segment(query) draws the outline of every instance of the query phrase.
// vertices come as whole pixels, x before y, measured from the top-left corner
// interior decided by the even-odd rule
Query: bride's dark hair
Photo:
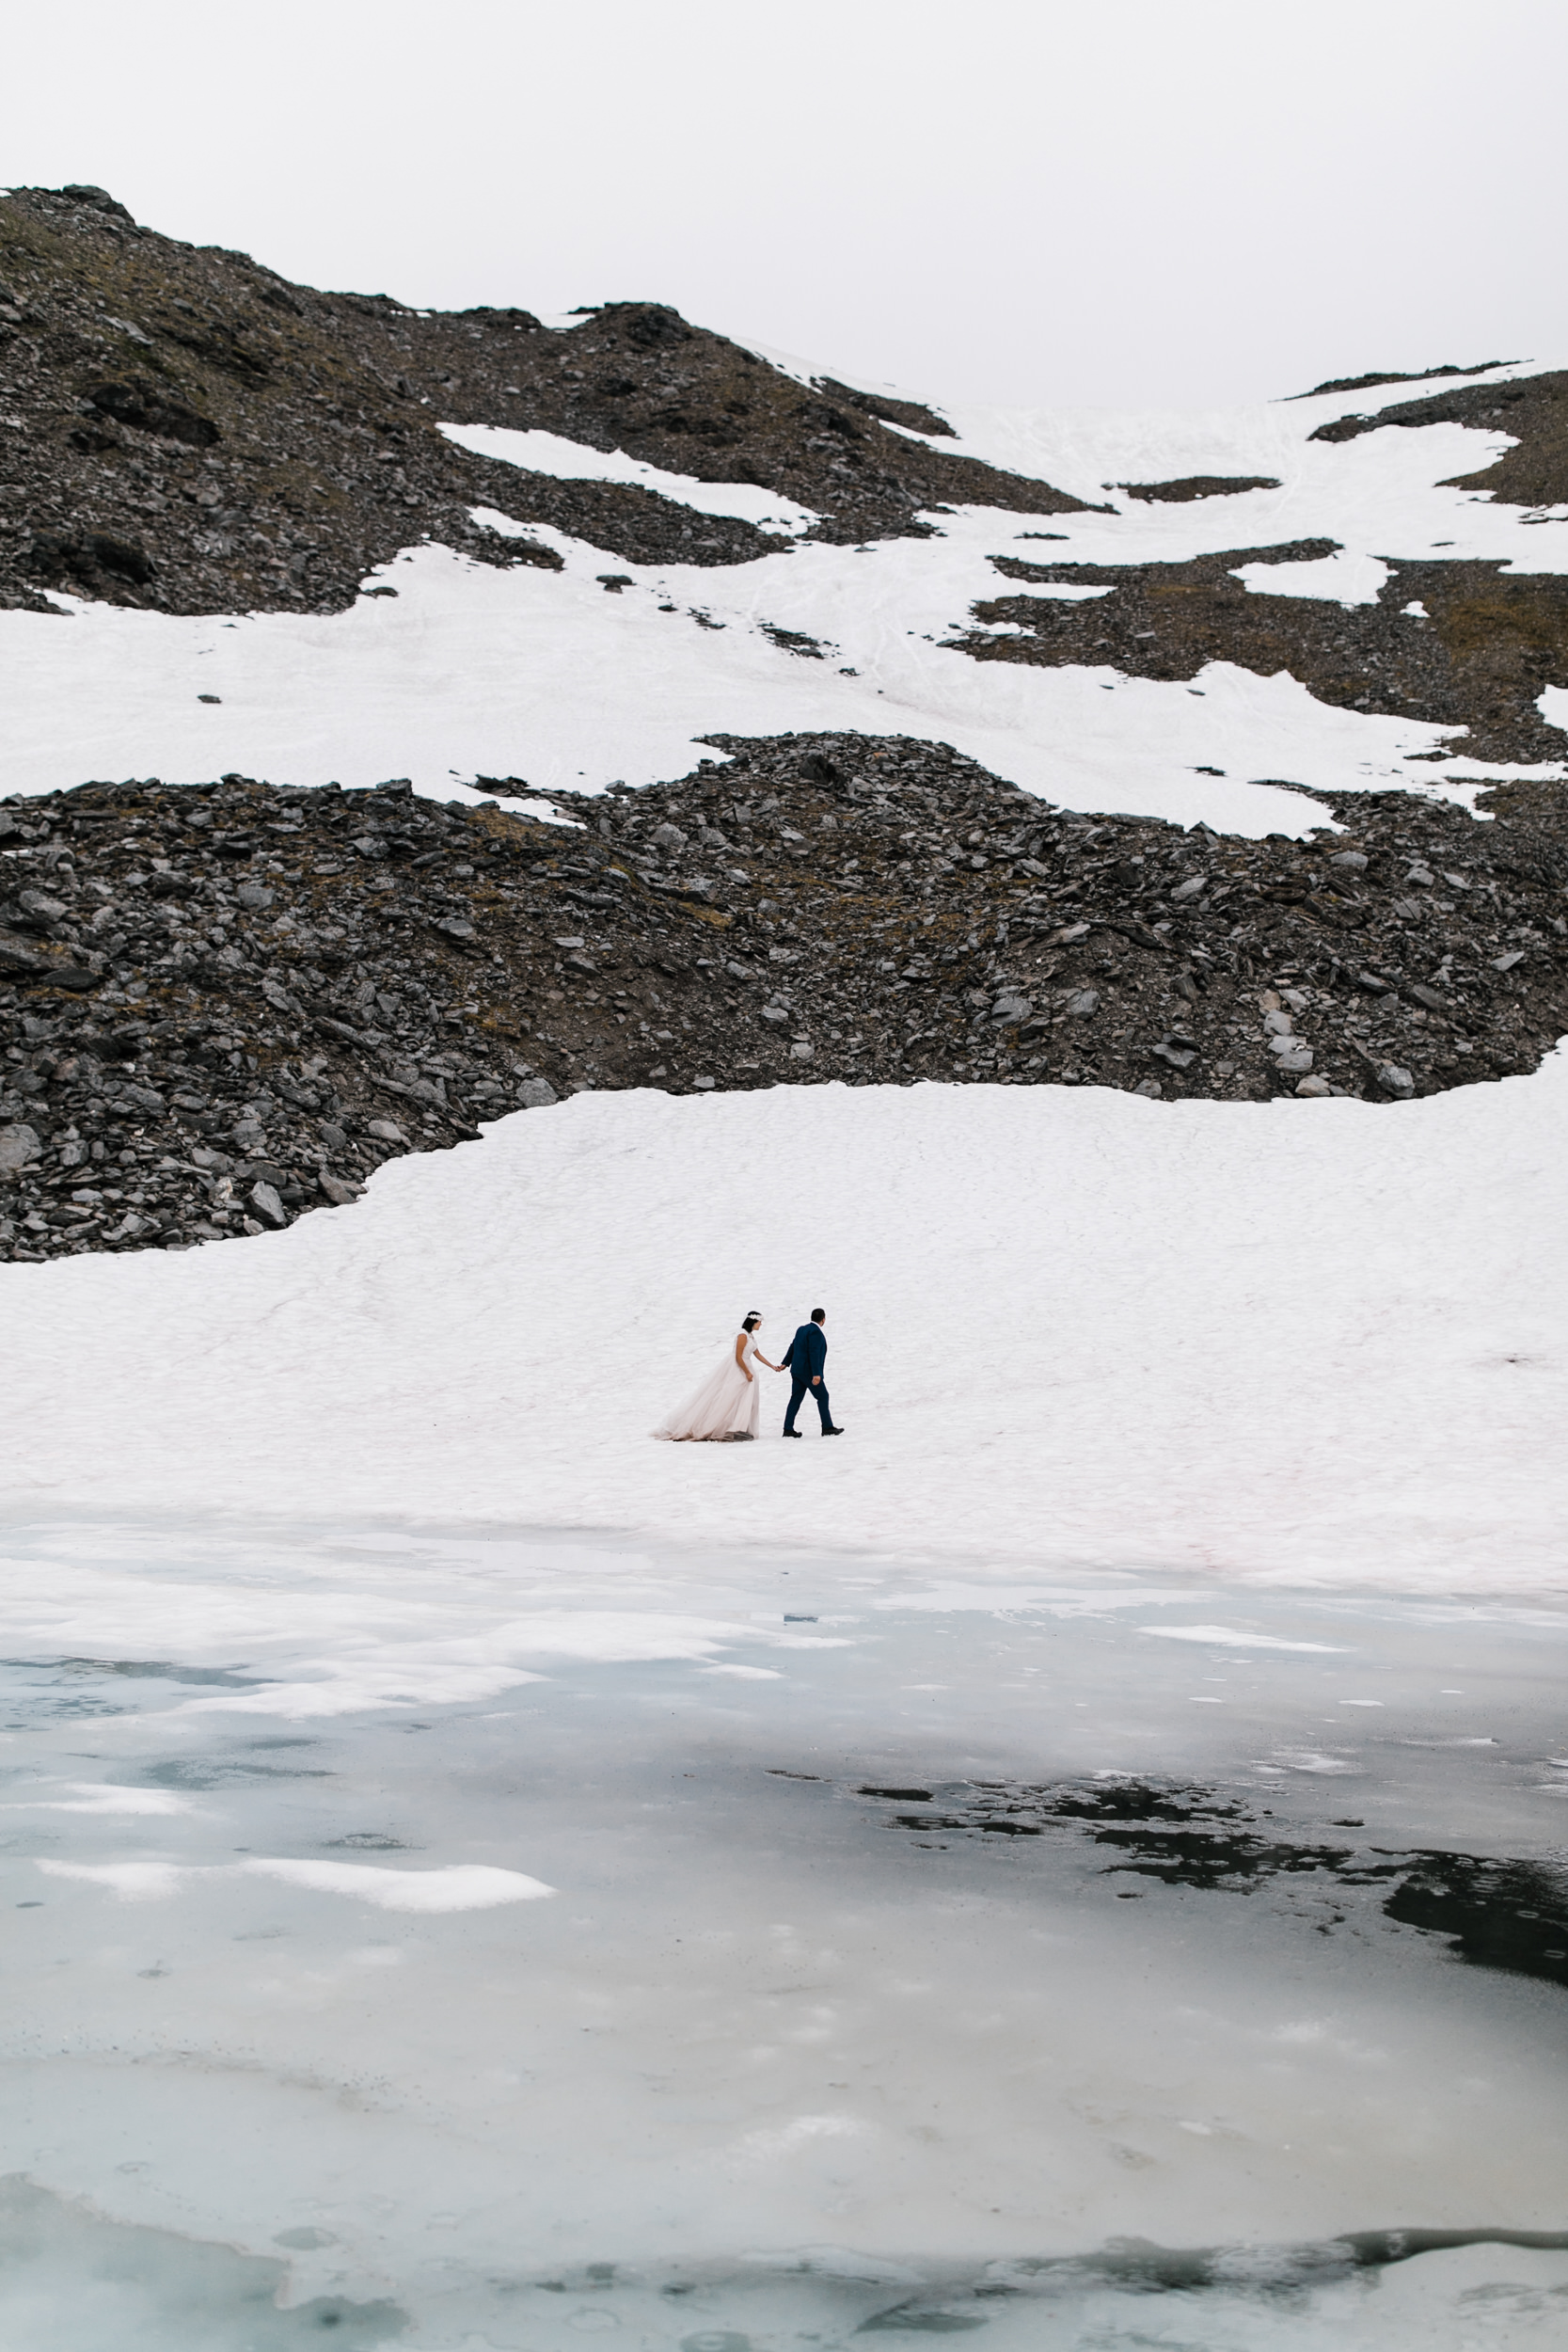
[[[743,1320],[741,1327],[748,1331],[752,1330],[762,1319],[758,1311],[749,1311]]]

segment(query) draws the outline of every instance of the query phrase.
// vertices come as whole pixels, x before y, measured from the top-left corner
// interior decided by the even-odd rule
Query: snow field
[[[936,536],[847,548],[781,539],[781,552],[735,567],[639,566],[544,527],[527,531],[563,555],[563,573],[499,572],[434,546],[405,551],[374,580],[399,592],[339,614],[174,617],[56,598],[57,614],[0,614],[9,689],[0,722],[0,767],[11,789],[46,790],[127,771],[193,782],[233,769],[293,787],[410,775],[420,791],[448,798],[483,774],[523,776],[543,792],[670,778],[699,757],[706,734],[859,729],[943,740],[1059,805],[1150,815],[1244,834],[1305,833],[1323,813],[1304,793],[1401,787],[1472,803],[1478,783],[1560,771],[1465,760],[1463,737],[1432,724],[1333,709],[1284,673],[1268,680],[1219,662],[1187,684],[1126,680],[1112,669],[977,662],[947,645],[978,600],[1014,590],[989,559],[1001,552],[1068,564],[1181,561],[1205,552],[1322,536],[1340,541],[1339,555],[1289,566],[1239,565],[1249,589],[1355,603],[1375,597],[1390,558],[1445,551],[1548,572],[1568,565],[1568,515],[1533,516],[1442,484],[1504,449],[1507,436],[1451,425],[1383,428],[1343,444],[1310,443],[1314,424],[1358,404],[1342,396],[1206,418],[964,414],[965,447],[1104,502],[1107,482],[1208,471],[1276,475],[1282,487],[1179,504],[1141,502],[1111,490],[1112,512],[1038,518],[972,507],[935,516]],[[637,480],[700,513],[738,513],[800,530],[810,514],[750,485],[704,484],[540,433],[448,426],[453,439],[561,476]],[[820,660],[791,655],[766,634],[768,625],[804,633],[823,647]],[[632,586],[607,596],[598,578],[611,561]],[[1044,597],[1082,595],[1070,582],[1038,589]],[[504,531],[526,527],[487,510],[481,518]]]
[[[1113,1090],[1004,1088],[791,1089],[736,1096],[590,1095],[498,1122],[479,1143],[383,1168],[362,1201],[244,1246],[5,1269],[10,1337],[3,1372],[11,1504],[444,1517],[991,1562],[1004,1576],[1083,1566],[1399,1590],[1548,1591],[1561,1584],[1564,1250],[1560,1216],[1568,1067],[1558,1056],[1536,1075],[1386,1108],[1354,1102],[1155,1104]],[[756,1446],[668,1447],[647,1434],[758,1306],[768,1356],[816,1304],[828,1308],[829,1385],[845,1440],[778,1444],[787,1384],[771,1380]],[[92,1443],[69,1403],[90,1366]],[[528,1671],[503,1650],[471,1665]],[[394,1688],[396,1655],[365,1665]]]

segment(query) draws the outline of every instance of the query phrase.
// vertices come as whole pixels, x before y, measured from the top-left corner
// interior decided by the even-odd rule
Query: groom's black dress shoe
[[[831,1425],[822,1431],[823,1436],[834,1436],[845,1433],[844,1428],[838,1425]]]
[[[801,1433],[797,1430],[786,1430],[781,1434],[786,1438],[796,1439],[801,1438]]]

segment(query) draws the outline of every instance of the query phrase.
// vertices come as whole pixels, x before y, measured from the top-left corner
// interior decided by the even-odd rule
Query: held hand
[[[820,1375],[812,1375],[812,1385],[820,1385]]]

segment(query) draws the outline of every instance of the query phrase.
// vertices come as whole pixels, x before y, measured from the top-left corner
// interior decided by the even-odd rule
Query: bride
[[[657,1439],[737,1441],[756,1438],[761,1390],[754,1372],[758,1362],[776,1372],[781,1368],[761,1356],[755,1336],[763,1318],[753,1310],[744,1317],[731,1352],[700,1389],[653,1433]]]

